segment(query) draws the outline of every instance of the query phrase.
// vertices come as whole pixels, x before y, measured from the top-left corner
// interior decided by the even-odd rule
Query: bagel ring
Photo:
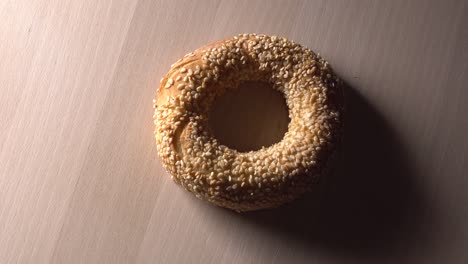
[[[341,138],[343,124],[343,86],[326,61],[309,49],[286,39],[273,36],[250,34],[243,34],[207,45],[189,53],[172,65],[167,75],[163,78],[157,92],[157,98],[153,101],[154,110],[155,136],[159,155],[165,168],[172,176],[173,180],[200,198],[220,206],[240,212],[275,207],[292,200],[309,190],[328,169]],[[214,99],[229,89],[236,89],[241,81],[261,81],[270,83],[274,89],[283,94],[289,110],[290,123],[282,141],[256,151],[240,152],[222,145],[213,135],[208,126],[209,111]]]

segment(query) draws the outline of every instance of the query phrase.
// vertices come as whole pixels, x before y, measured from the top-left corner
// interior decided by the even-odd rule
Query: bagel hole
[[[241,83],[237,89],[229,89],[222,95],[216,98],[213,103],[210,114],[209,125],[215,137],[222,144],[232,149],[242,152],[246,152],[258,150],[263,147],[267,147],[281,141],[287,131],[290,120],[287,106],[283,95],[279,92],[273,89],[271,84],[265,82],[255,81],[247,81]]]

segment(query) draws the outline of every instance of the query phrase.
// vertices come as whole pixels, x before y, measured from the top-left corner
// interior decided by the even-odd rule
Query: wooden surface
[[[468,105],[468,10],[466,1],[168,1],[142,0],[101,1],[91,0],[2,0],[0,4],[0,240],[0,263],[468,263]],[[346,139],[340,164],[315,192],[292,204],[276,210],[240,215],[208,205],[188,194],[172,182],[158,160],[153,138],[152,100],[160,78],[180,56],[204,44],[245,32],[254,32],[285,36],[322,54],[347,83],[348,109]]]

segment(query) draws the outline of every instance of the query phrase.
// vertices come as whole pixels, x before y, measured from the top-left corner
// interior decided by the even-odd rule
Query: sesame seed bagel
[[[247,211],[275,207],[292,200],[311,189],[321,176],[326,173],[342,134],[343,97],[342,84],[333,72],[326,61],[309,49],[283,38],[272,36],[249,34],[242,34],[226,40],[216,42],[200,48],[178,60],[162,80],[154,104],[155,136],[159,155],[162,160],[163,165],[172,176],[173,180],[198,197],[220,206],[238,211]],[[290,123],[282,141],[257,151],[241,152],[223,145],[216,139],[208,126],[210,108],[215,98],[230,89],[236,89],[242,81],[260,81],[270,83],[274,89],[283,94],[289,110]]]

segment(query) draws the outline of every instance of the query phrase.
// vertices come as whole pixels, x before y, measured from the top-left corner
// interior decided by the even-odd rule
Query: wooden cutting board
[[[0,4],[0,193],[0,263],[468,263],[468,117],[468,45],[467,1],[173,1],[137,0],[106,1],[102,0],[2,0]],[[247,214],[238,214],[212,206],[195,198],[173,183],[158,160],[153,138],[152,101],[160,79],[178,58],[204,44],[245,32],[253,32],[284,36],[313,49],[326,58],[347,84],[347,117],[345,141],[340,163],[312,194],[279,209]],[[223,140],[241,148],[256,148],[279,140],[287,124],[287,112],[280,96],[264,91],[234,95],[219,107],[216,128]],[[234,124],[237,132],[229,134],[228,124]],[[235,106],[245,105],[245,112],[236,112]]]

